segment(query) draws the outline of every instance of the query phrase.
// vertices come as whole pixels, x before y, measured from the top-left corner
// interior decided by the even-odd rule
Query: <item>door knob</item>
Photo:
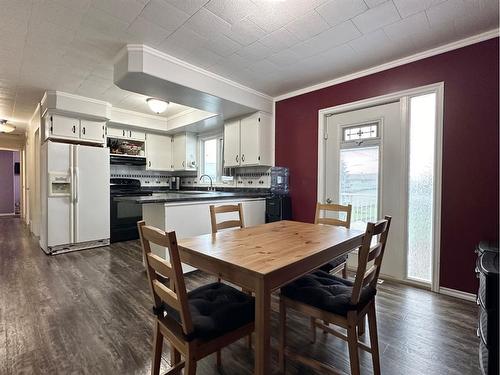
[[[326,201],[327,204],[331,204],[332,202],[333,201],[329,198],[327,198]]]

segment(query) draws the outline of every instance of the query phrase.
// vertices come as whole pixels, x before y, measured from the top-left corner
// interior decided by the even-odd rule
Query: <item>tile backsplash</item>
[[[200,182],[198,176],[197,172],[185,171],[155,171],[147,170],[144,166],[110,165],[110,174],[111,178],[135,178],[140,180],[143,186],[168,186],[170,181],[170,176],[176,176],[181,177],[181,186],[185,188],[203,186],[208,185],[208,178]],[[214,183],[214,186],[242,188],[270,188],[270,168],[266,167],[247,167],[243,168],[231,169],[233,180],[222,183]]]

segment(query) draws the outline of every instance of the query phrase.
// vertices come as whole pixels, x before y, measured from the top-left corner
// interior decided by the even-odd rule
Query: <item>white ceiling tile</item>
[[[388,0],[364,0],[368,7],[372,8],[377,6],[387,1]],[[421,0],[416,0],[419,1]]]
[[[268,60],[276,64],[276,65],[283,66],[290,65],[294,64],[302,58],[297,54],[297,53],[290,49],[286,49],[286,50],[281,51],[272,55],[268,57]]]
[[[254,61],[260,60],[265,58],[272,54],[273,50],[265,45],[257,41],[254,43],[241,49],[237,54],[249,60]]]
[[[491,30],[499,26],[499,1],[494,0],[490,0],[482,3],[474,11],[468,12],[467,16],[457,18],[454,22],[456,33],[459,38],[464,38],[475,33]],[[481,24],[481,28],[477,27]]]
[[[130,24],[141,12],[145,6],[144,4],[135,0],[94,0],[92,4],[94,7],[126,22]]]
[[[304,41],[322,32],[330,27],[328,23],[315,11],[313,10],[286,25],[286,29],[295,35],[300,40]]]
[[[390,43],[389,39],[383,30],[377,30],[376,32],[368,34],[369,35],[364,35],[349,42],[349,46],[351,46],[353,50],[359,53],[364,52],[369,52],[375,49],[381,49]],[[376,46],[376,48],[373,47]]]
[[[339,45],[343,44],[360,36],[361,34],[351,21],[346,21],[346,22],[331,28],[312,38],[291,48],[291,50],[302,58],[309,57]]]
[[[187,21],[184,25],[184,27],[188,28],[195,32],[208,38],[215,37],[221,34],[226,34],[230,31],[231,27],[229,23],[213,13],[206,9],[202,8]]]
[[[248,16],[255,7],[255,4],[248,0],[240,0],[236,1],[232,0],[211,0],[205,7],[209,10],[229,23],[234,24],[239,21]]]
[[[189,18],[188,14],[184,12],[170,4],[162,0],[151,0],[144,9],[141,14],[144,18],[160,26],[166,30],[173,32],[185,22]]]
[[[440,3],[429,8],[426,12],[430,23],[432,27],[436,27],[441,23],[453,22],[455,19],[465,17],[467,16],[468,12],[474,12],[475,5],[479,4],[471,1],[461,0],[447,0],[447,1]]]
[[[207,48],[213,51],[221,56],[227,56],[231,55],[237,51],[242,48],[242,45],[234,41],[228,37],[222,34],[221,34],[215,38],[207,42]]]
[[[293,13],[292,8],[288,2],[285,7],[283,3],[263,0],[256,2],[258,6],[248,17],[257,25],[268,33],[278,29],[284,26],[299,16]]]
[[[127,30],[127,31],[131,36],[133,43],[140,43],[153,46],[157,46],[167,38],[172,32],[172,31],[164,29],[164,28],[148,20],[142,16],[138,16],[132,23]]]
[[[118,18],[111,16],[97,8],[91,6],[85,14],[81,21],[81,28],[79,34],[83,34],[97,37],[95,38],[110,40],[123,38],[126,31],[129,25],[128,23]]]
[[[260,40],[261,43],[270,48],[273,52],[277,52],[284,49],[288,48],[298,43],[299,39],[296,37],[285,28],[281,28],[269,34]]]
[[[429,23],[427,18],[425,12],[420,12],[389,25],[384,27],[384,30],[388,37],[394,40],[397,40],[403,37],[412,37],[428,29],[429,29]]]
[[[368,9],[364,1],[362,0],[333,0],[315,9],[330,25],[335,26],[358,15],[364,12]]]
[[[418,13],[427,9],[433,5],[435,5],[442,2],[446,0],[417,0],[419,1],[411,0],[393,0],[394,3],[402,17],[405,18],[413,14]]]
[[[30,19],[35,22],[42,21],[47,21],[63,27],[67,29],[73,29],[77,30],[79,28],[85,13],[85,9],[73,9],[66,7],[55,1],[51,0],[46,0],[42,2],[36,2],[35,1]]]
[[[204,4],[206,4],[208,0],[164,0],[166,1],[170,4],[181,10],[191,16],[192,15],[198,11]],[[145,0],[146,2],[149,0]]]
[[[264,74],[272,74],[280,68],[275,64],[266,59],[259,61],[249,65],[248,69],[252,71],[261,75]]]
[[[397,10],[392,1],[388,1],[359,15],[353,18],[354,23],[363,34],[367,33],[397,21],[401,18]]]
[[[205,46],[208,42],[207,40],[196,33],[188,29],[183,26],[174,33],[169,36],[160,46],[160,49],[165,52],[173,55],[179,58],[185,57],[189,55],[194,51]]]
[[[236,24],[232,25],[230,31],[224,34],[233,40],[245,46],[253,43],[258,40],[267,33],[263,30],[247,17]]]
[[[191,63],[202,68],[208,68],[216,64],[223,59],[221,56],[204,47],[201,47],[188,56]]]

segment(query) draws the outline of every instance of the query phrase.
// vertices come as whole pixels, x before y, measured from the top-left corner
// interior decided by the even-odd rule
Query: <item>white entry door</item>
[[[390,235],[382,265],[381,274],[400,280],[406,279],[406,266],[404,248],[404,215],[405,197],[403,190],[405,176],[403,172],[404,153],[402,141],[401,103],[396,102],[330,116],[327,121],[325,192],[324,201],[352,205],[351,227],[364,230],[367,222],[373,222],[387,215],[392,216]],[[356,256],[350,256],[349,267],[356,267]]]

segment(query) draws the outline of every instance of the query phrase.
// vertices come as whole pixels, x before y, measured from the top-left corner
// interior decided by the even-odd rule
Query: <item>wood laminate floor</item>
[[[151,298],[142,265],[139,245],[136,241],[114,244],[109,247],[49,257],[42,252],[19,218],[2,218],[0,224],[0,374],[148,374],[150,370],[152,330]],[[410,287],[385,282],[378,288],[377,307],[382,374],[389,375],[461,375],[478,374],[478,340],[475,333],[477,309],[475,304]],[[298,351],[333,364],[349,373],[347,347],[344,342],[330,335],[326,336],[318,332],[318,341],[314,345],[309,342],[308,318],[290,312],[288,320],[289,344]],[[223,350],[223,374],[251,374],[253,370],[253,355],[242,340]],[[188,289],[213,281],[213,277],[196,271],[186,277]],[[199,362],[198,374],[216,374],[215,359],[212,355]],[[287,365],[287,374],[315,374],[312,370],[289,361]],[[370,356],[361,351],[362,374],[372,374]],[[164,356],[164,370],[168,369],[169,353],[165,345]],[[273,336],[277,331],[277,313],[273,314],[272,324]],[[273,300],[273,309],[277,311],[277,296]]]

